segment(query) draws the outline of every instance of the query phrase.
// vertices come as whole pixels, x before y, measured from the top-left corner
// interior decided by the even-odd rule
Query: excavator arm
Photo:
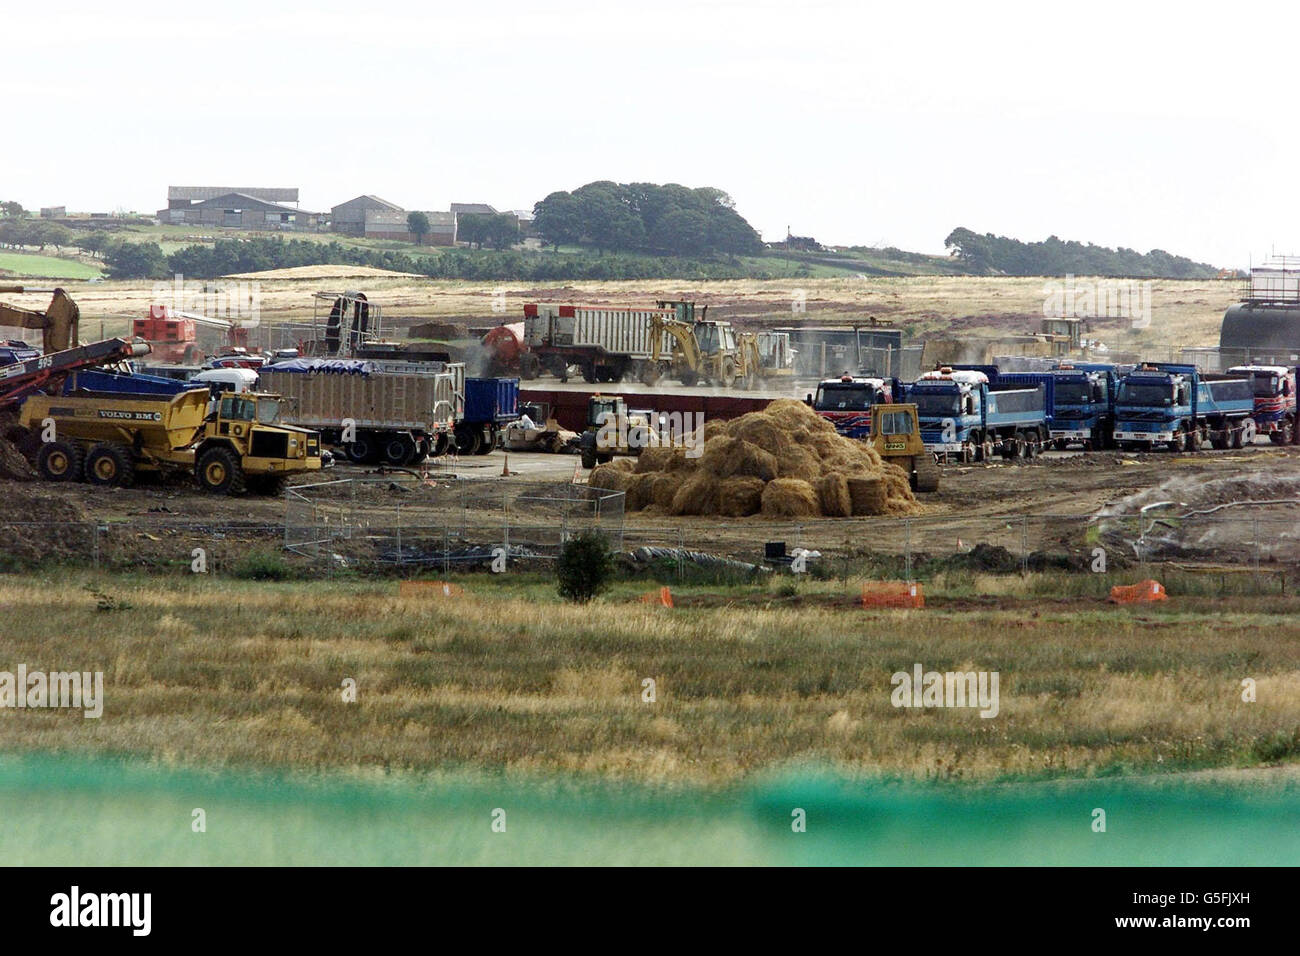
[[[682,359],[688,368],[698,373],[702,371],[702,356],[691,326],[682,322],[671,320],[665,320],[657,316],[651,316],[652,357],[655,362],[661,361],[660,346],[662,332],[666,331],[676,340]]]
[[[49,308],[45,312],[20,307],[0,302],[0,327],[6,327],[39,330],[43,332],[43,351],[47,353],[63,351],[76,346],[79,339],[79,308],[71,297],[61,288],[55,288]],[[26,289],[22,286],[0,286],[0,293],[8,292],[41,291]]]

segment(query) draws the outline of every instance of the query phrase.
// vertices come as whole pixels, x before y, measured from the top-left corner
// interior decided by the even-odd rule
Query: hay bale
[[[703,431],[704,435],[704,440],[706,443],[713,440],[729,436],[730,421],[711,419],[705,423]]]
[[[682,483],[681,472],[659,472],[650,484],[650,495],[651,503],[656,507],[666,511],[670,510],[676,493]]]
[[[644,474],[633,474],[628,479],[628,483],[625,489],[625,510],[632,511],[640,510],[653,503],[652,494],[654,480],[659,477],[658,473],[646,473]]]
[[[730,517],[745,517],[760,513],[762,506],[762,497],[765,484],[761,479],[750,476],[739,476],[722,479],[718,485],[718,515]]]
[[[714,515],[718,513],[718,500],[719,482],[716,476],[704,469],[696,469],[679,486],[671,502],[670,513],[676,515]]]
[[[625,492],[632,475],[624,468],[615,467],[619,462],[612,462],[598,465],[591,471],[588,480],[588,488],[595,491]]]
[[[771,454],[752,444],[731,436],[708,441],[698,467],[720,478],[742,475],[757,477],[767,481],[778,476],[777,459]]]
[[[848,477],[846,482],[851,502],[851,511],[854,516],[884,514],[887,503],[887,495],[884,479],[880,477]]]
[[[809,482],[794,478],[777,478],[767,483],[763,490],[761,498],[761,511],[763,515],[775,517],[805,517],[819,515],[819,505],[817,492]]]
[[[815,454],[801,445],[791,444],[778,459],[779,477],[798,478],[814,484],[823,475],[824,471],[821,462]]]
[[[838,474],[828,474],[817,480],[814,486],[817,492],[821,513],[828,517],[848,517],[853,515],[853,503],[846,478]]]
[[[684,459],[684,451],[670,446],[645,447],[636,460],[635,469],[636,473],[659,472],[668,471],[678,467],[677,461]]]
[[[729,433],[732,437],[746,441],[772,454],[781,459],[793,445],[792,437],[782,421],[778,418],[765,412],[753,412],[742,416],[733,421]]]

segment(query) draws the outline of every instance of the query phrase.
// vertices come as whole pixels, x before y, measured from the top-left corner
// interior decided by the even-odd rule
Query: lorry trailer
[[[450,450],[456,423],[463,417],[465,384],[463,363],[409,363],[405,372],[390,372],[377,363],[350,359],[299,359],[262,368],[259,378],[261,387],[284,396],[287,402],[286,418],[297,425],[319,431],[324,442],[341,450],[355,463],[408,465]]]
[[[997,376],[996,370],[944,368],[925,373],[907,388],[904,401],[916,404],[926,448],[945,458],[955,457],[964,462],[990,460],[996,452],[1008,459],[1034,456],[1048,435],[1048,385],[1037,375]]]
[[[1274,444],[1292,444],[1296,438],[1296,398],[1297,368],[1292,366],[1272,365],[1241,365],[1228,369],[1225,375],[1245,377],[1252,382],[1254,397],[1253,419],[1258,433],[1266,434]]]
[[[1126,374],[1120,382],[1116,400],[1116,420],[1114,436],[1120,448],[1128,450],[1153,449],[1162,444],[1174,450],[1195,451],[1209,444],[1216,448],[1241,447],[1252,442],[1255,435],[1255,398],[1253,381],[1244,375],[1202,373],[1193,365],[1169,363],[1147,363],[1139,366]]]

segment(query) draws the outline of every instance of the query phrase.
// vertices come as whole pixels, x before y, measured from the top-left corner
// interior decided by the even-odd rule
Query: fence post
[[[684,531],[679,525],[678,532],[678,582],[681,583],[684,579]]]
[[[910,581],[912,577],[911,535],[911,518],[904,518],[905,530],[905,580]]]
[[[400,567],[404,562],[402,548],[402,503],[398,501],[396,512],[397,514],[396,519],[397,563]]]
[[[1028,557],[1027,534],[1027,529],[1028,515],[1022,515],[1022,575],[1028,573]]]

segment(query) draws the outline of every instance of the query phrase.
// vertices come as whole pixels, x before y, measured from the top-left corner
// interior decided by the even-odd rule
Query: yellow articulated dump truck
[[[137,473],[191,472],[203,491],[234,496],[245,492],[279,495],[289,475],[321,469],[322,463],[319,433],[280,424],[281,399],[273,394],[226,393],[215,399],[205,387],[167,395],[98,393],[63,396],[34,395],[23,402],[19,423],[41,439],[32,463],[46,480],[66,482],[84,480],[94,485],[130,487]]]

